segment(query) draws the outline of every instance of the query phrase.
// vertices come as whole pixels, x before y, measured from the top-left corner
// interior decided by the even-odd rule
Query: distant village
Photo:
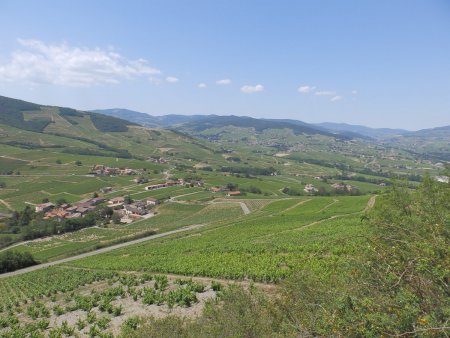
[[[103,165],[96,165],[92,168],[91,172],[96,175],[101,176],[110,176],[131,175],[135,175],[139,173],[136,170],[128,168],[122,168],[110,167]]]
[[[44,219],[52,219],[60,221],[67,219],[81,218],[101,205],[111,208],[120,218],[120,223],[130,223],[138,219],[152,217],[154,213],[151,208],[161,203],[159,200],[151,197],[138,201],[134,201],[128,196],[122,196],[110,198],[95,196],[97,197],[87,198],[72,204],[64,203],[59,205],[49,202],[47,202],[35,205],[35,211],[39,213],[44,213]],[[128,168],[120,168],[97,164],[91,168],[91,174],[99,176],[125,176],[138,175],[139,171]],[[195,180],[186,182],[182,179],[177,179],[145,186],[144,190],[148,191],[189,184],[191,186],[203,187],[204,181]],[[148,179],[141,177],[137,177],[132,180],[137,184],[144,184],[148,182]],[[113,187],[104,187],[100,189],[100,193],[107,194],[113,191]]]
[[[151,197],[138,201],[134,201],[128,196],[124,197],[122,196],[110,198],[102,197],[98,197],[87,198],[72,204],[64,203],[59,205],[49,202],[39,204],[35,205],[35,212],[44,213],[44,219],[52,219],[60,221],[66,219],[82,218],[88,213],[95,210],[98,206],[102,205],[111,208],[120,218],[121,223],[130,223],[138,219],[151,217],[155,213],[150,209],[159,204],[159,200]],[[100,176],[114,176],[137,175],[138,171],[128,168],[122,168],[110,167],[98,164],[92,168],[91,173]],[[176,180],[145,187],[145,190],[152,190],[171,186],[184,184],[183,180]],[[132,180],[137,184],[142,184],[146,182],[145,178],[139,177]],[[99,190],[105,194],[112,192],[112,187],[104,187]]]
[[[49,202],[35,205],[35,211],[44,213],[44,219],[52,219],[60,221],[64,219],[82,218],[88,213],[95,210],[99,205],[104,204],[112,209],[114,213],[118,215],[121,223],[130,223],[138,219],[151,217],[155,213],[150,209],[154,206],[158,205],[161,201],[150,197],[146,199],[138,201],[132,201],[131,198],[122,196],[109,199],[99,197],[84,199],[78,202],[72,204],[66,203],[59,205]]]

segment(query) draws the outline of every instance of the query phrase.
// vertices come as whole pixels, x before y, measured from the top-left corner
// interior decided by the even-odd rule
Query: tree
[[[62,204],[67,204],[67,203],[66,199],[62,198],[60,198],[56,201],[56,205],[59,206],[64,205]]]
[[[82,164],[83,163],[79,160],[75,161],[75,163],[76,166],[81,166]]]
[[[10,250],[0,253],[0,273],[10,272],[18,269],[30,266],[36,264],[36,262],[33,257],[29,252],[21,252]]]
[[[109,219],[114,214],[113,209],[107,206],[105,206],[97,210],[97,216],[102,219]]]
[[[121,224],[121,217],[118,213],[114,213],[111,218],[111,219],[114,224]]]
[[[132,204],[133,202],[133,200],[130,195],[128,195],[124,197],[124,203],[127,204]]]

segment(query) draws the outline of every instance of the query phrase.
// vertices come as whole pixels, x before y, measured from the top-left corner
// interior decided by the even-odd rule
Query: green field
[[[287,276],[298,267],[306,265],[313,269],[331,269],[335,265],[342,264],[347,258],[358,250],[359,241],[354,240],[355,236],[362,235],[369,230],[359,221],[362,211],[366,208],[368,197],[329,198],[295,199],[273,202],[247,218],[224,225],[210,227],[196,231],[196,235],[178,235],[171,238],[157,240],[144,244],[84,259],[70,264],[78,267],[126,271],[147,271],[239,279],[247,278],[259,281],[276,281]],[[351,237],[353,241],[345,241]]]
[[[239,205],[233,204],[201,205],[187,205],[175,203],[168,203],[160,206],[155,210],[157,214],[150,218],[141,220],[128,225],[110,225],[107,227],[98,227],[86,228],[76,232],[31,241],[15,246],[15,250],[32,253],[35,259],[41,262],[52,261],[89,251],[114,244],[146,236],[155,233],[160,233],[173,230],[185,226],[218,222],[226,220],[236,219],[242,215],[242,211]]]

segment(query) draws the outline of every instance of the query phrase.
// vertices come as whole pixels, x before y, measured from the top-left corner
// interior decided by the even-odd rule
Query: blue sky
[[[399,127],[413,130],[450,124],[450,2],[445,0],[349,1],[170,1],[40,1],[0,0],[0,94],[44,104],[68,106],[80,109],[127,108],[155,115],[172,114],[230,114],[269,118],[291,118],[311,122],[333,121],[380,127]]]

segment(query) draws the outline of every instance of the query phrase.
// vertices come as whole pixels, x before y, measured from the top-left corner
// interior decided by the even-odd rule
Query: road
[[[239,202],[240,205],[245,215],[247,215],[251,213],[251,212],[248,207],[244,202]]]
[[[51,262],[41,264],[22,269],[7,273],[0,274],[0,278],[4,278],[8,277],[22,274],[52,266],[88,257],[104,253],[118,249],[141,243],[155,239],[165,237],[173,234],[185,232],[191,230],[195,230],[207,225],[208,224],[197,224],[186,227],[170,231],[163,233],[157,234],[142,238],[123,243],[118,244],[93,251],[70,257]]]

